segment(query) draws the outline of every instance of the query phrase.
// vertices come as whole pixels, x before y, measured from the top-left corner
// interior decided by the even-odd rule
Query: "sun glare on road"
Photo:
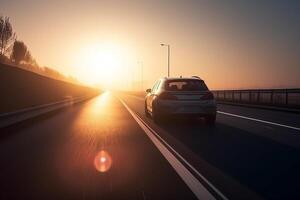
[[[99,112],[99,110],[103,110],[106,106],[106,105],[108,102],[111,95],[110,91],[106,91],[102,93],[98,98],[96,102],[93,110],[97,110],[95,111]]]

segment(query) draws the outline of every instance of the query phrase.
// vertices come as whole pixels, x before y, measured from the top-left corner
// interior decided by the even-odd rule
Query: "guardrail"
[[[79,97],[71,98],[57,102],[46,104],[36,106],[27,108],[12,112],[0,114],[0,128],[6,127],[25,120],[36,117],[43,114],[68,106],[84,101],[95,96],[96,95],[85,95]]]
[[[216,90],[212,91],[217,101],[229,102],[245,104],[261,105],[287,108],[298,109],[300,108],[300,89],[296,88],[297,89],[261,89],[239,90]]]

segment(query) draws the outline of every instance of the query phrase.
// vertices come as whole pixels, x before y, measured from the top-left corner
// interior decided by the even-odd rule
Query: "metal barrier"
[[[62,101],[36,106],[12,112],[0,114],[0,128],[2,128],[22,121],[39,116],[40,115],[56,110],[57,110],[64,107],[71,106],[74,104],[87,100],[97,95],[95,94],[91,95],[86,95],[78,97],[72,98],[67,99]]]
[[[266,105],[269,106],[284,107],[300,109],[300,89],[296,88],[297,89],[261,89],[239,90],[216,90],[212,91],[216,100],[218,101],[238,103],[245,104]]]

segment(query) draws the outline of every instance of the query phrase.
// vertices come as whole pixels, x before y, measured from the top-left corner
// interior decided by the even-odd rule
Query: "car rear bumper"
[[[214,100],[203,101],[199,102],[193,101],[172,101],[165,100],[161,101],[157,101],[156,104],[157,111],[161,114],[172,115],[189,115],[202,116],[215,115],[216,113],[216,104]]]

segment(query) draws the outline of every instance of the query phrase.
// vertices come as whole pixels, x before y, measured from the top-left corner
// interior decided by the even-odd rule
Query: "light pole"
[[[143,92],[143,62],[141,61],[136,62],[141,65],[141,88]]]
[[[159,45],[163,46],[167,46],[168,54],[168,78],[170,75],[170,45],[168,44],[163,44],[163,43]]]

